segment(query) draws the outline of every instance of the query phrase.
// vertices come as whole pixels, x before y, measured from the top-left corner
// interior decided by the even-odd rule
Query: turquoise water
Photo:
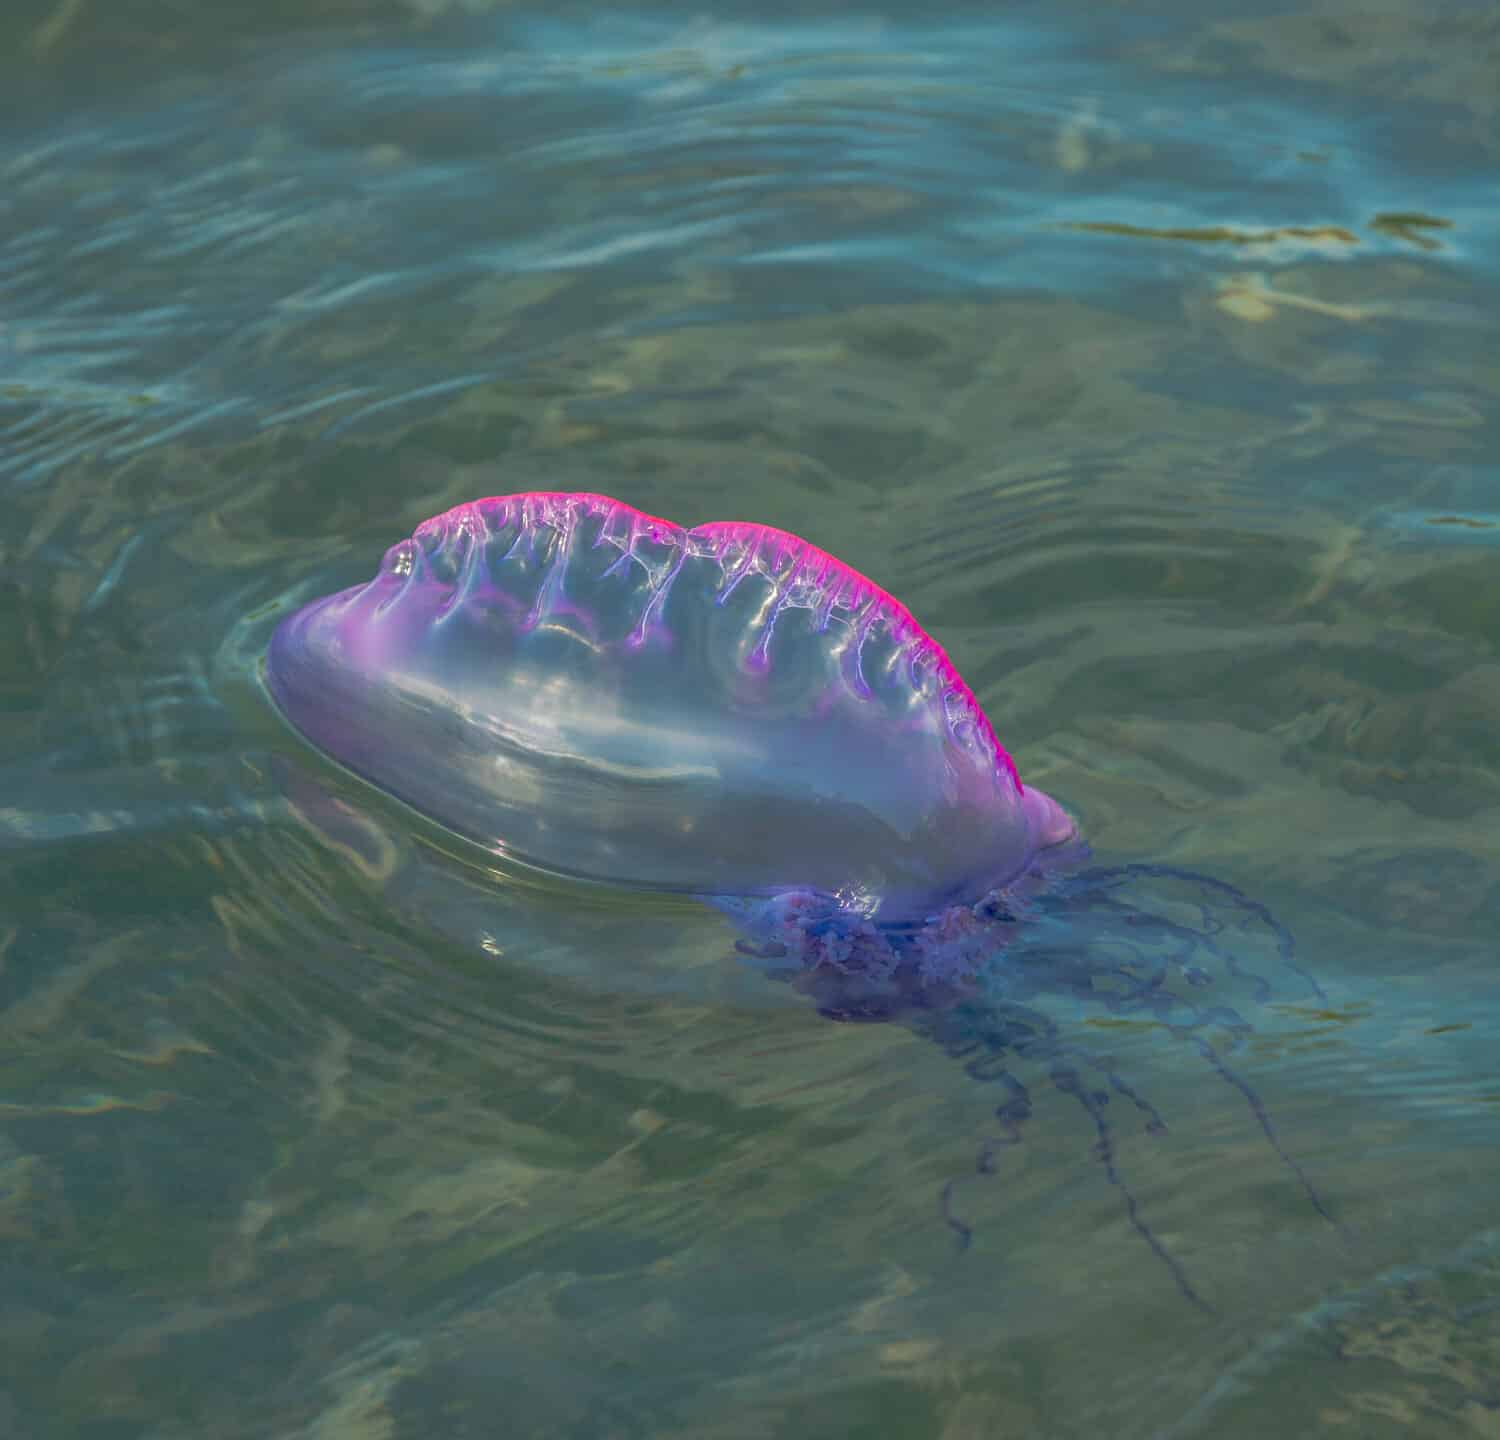
[[[0,23],[0,1122],[0,1435],[156,1440],[203,1436],[861,1437],[1494,1435],[1500,1422],[1500,740],[1500,87],[1500,24],[1483,7],[1018,9],[718,12],[349,2],[248,10],[24,3]],[[1213,993],[1254,1025],[1232,1061],[1338,1224],[1319,1216],[1239,1091],[1163,1025],[1113,1022],[1059,987],[1039,1002],[1065,1035],[1109,1056],[1167,1123],[1159,1136],[1116,1094],[1113,1155],[1151,1227],[1213,1310],[1196,1309],[1131,1224],[1087,1113],[1040,1063],[1015,1065],[1035,1111],[988,1178],[973,1173],[1004,1095],[907,1025],[839,1025],[735,951],[725,919],[688,901],[580,888],[491,863],[307,750],[267,706],[257,664],[275,619],[301,600],[362,578],[420,519],[473,496],[533,488],[596,489],[685,524],[740,517],[796,530],[893,590],[951,652],[1023,771],[1077,814],[1100,863],[1185,866],[1226,880],[1275,910],[1323,994],[1216,975]],[[960,1251],[939,1200],[951,1180],[972,1243]],[[1275,958],[1265,932],[1244,935],[1247,974]]]

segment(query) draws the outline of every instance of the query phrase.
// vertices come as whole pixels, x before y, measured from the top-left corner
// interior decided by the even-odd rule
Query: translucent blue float
[[[725,896],[765,896],[802,889],[840,896],[880,922],[918,918],[954,901],[972,900],[1026,872],[1038,853],[1071,837],[1073,824],[1050,798],[1024,787],[978,704],[941,648],[891,596],[823,551],[785,532],[750,524],[708,524],[689,531],[598,495],[537,493],[475,501],[430,520],[388,551],[373,581],[306,606],[275,632],[267,672],[275,700],[301,733],[353,770],[463,835],[540,868],[627,886]]]

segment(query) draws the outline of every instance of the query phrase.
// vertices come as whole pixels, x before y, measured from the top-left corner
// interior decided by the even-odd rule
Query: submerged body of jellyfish
[[[1135,1228],[1192,1303],[1208,1308],[1184,1269],[1151,1228],[1119,1162],[1111,1096],[1137,1109],[1152,1133],[1165,1128],[1160,1113],[1099,1046],[1072,1038],[1037,1002],[1061,995],[1097,1016],[1147,1019],[1189,1046],[1234,1090],[1317,1212],[1332,1223],[1325,1205],[1279,1138],[1264,1105],[1227,1060],[1251,1028],[1238,1009],[1211,1001],[1215,977],[1228,977],[1261,1004],[1276,993],[1270,970],[1316,997],[1317,985],[1296,966],[1290,937],[1263,907],[1217,879],[1161,866],[1094,867],[1062,807],[1022,781],[978,703],[941,648],[892,596],[821,550],[783,531],[737,522],[684,529],[599,495],[538,492],[480,500],[431,519],[388,552],[372,581],[303,606],[279,625],[266,658],[267,688],[292,725],[326,754],[424,814],[493,851],[556,873],[702,897],[735,921],[741,951],[796,984],[831,1020],[896,1020],[927,1035],[1000,1091],[998,1135],[979,1152],[978,1173],[992,1172],[1001,1147],[1018,1142],[1032,1104],[1025,1077],[1038,1074],[1085,1109],[1097,1135],[1096,1153]],[[942,1215],[966,1244],[970,1233],[947,1187]]]

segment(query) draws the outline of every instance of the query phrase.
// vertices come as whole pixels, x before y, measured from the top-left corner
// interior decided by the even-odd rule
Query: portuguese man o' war
[[[1225,1059],[1251,1029],[1235,1008],[1205,1000],[1217,976],[1263,1004],[1274,992],[1257,959],[1321,994],[1293,957],[1291,938],[1266,909],[1220,880],[1162,866],[1085,867],[1087,852],[1065,810],[1022,780],[975,697],[941,647],[894,597],[825,552],[784,531],[747,523],[710,523],[688,530],[598,494],[533,492],[466,503],[425,522],[387,552],[373,580],[299,608],[277,627],[266,658],[266,685],[284,716],[316,747],[368,781],[491,852],[561,875],[702,897],[739,927],[738,950],[802,988],[832,1020],[900,1020],[965,1060],[969,1075],[1001,1086],[1000,1133],[979,1155],[978,1173],[993,1172],[1000,1147],[1017,1142],[1033,1102],[1018,1069],[1041,1067],[1054,1087],[1084,1107],[1097,1133],[1096,1152],[1133,1225],[1191,1302],[1208,1309],[1180,1262],[1151,1229],[1124,1175],[1107,1103],[1118,1096],[1158,1134],[1165,1121],[1098,1046],[1072,1041],[1038,1002],[1059,995],[1109,1017],[1141,1017],[1188,1043],[1243,1099],[1318,1214],[1333,1220],[1301,1168],[1283,1148],[1264,1105]],[[942,1214],[965,1244],[970,1234],[948,1186]]]

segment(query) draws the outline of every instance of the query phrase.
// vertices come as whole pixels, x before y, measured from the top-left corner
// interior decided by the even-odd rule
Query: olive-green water
[[[633,9],[371,0],[265,7],[23,0],[0,16],[0,1437],[38,1440],[774,1437],[1500,1436],[1500,19],[1485,5],[1135,6]],[[974,1175],[1003,1094],[906,1024],[841,1025],[741,955],[722,916],[692,901],[582,887],[493,864],[309,750],[267,705],[257,667],[272,626],[293,604],[364,577],[424,517],[475,496],[531,489],[598,490],[682,523],[751,519],[800,533],[892,590],[948,649],[1022,770],[1075,813],[1099,863],[1179,866],[1234,884],[1280,918],[1320,999],[1205,890],[1239,970],[1212,965],[1212,999],[1245,1019],[1229,1082],[1179,1029],[1111,1015],[1061,982],[1038,1001],[1073,1048],[1107,1060],[1167,1123],[1158,1135],[1116,1090],[1107,1158],[1092,1115],[1046,1063],[1011,1057],[1034,1111],[988,1177]],[[1137,1228],[1115,1175],[1208,1308],[1194,1306]],[[961,1250],[939,1199],[953,1179],[972,1236]],[[1057,946],[1101,941],[1097,916]]]

